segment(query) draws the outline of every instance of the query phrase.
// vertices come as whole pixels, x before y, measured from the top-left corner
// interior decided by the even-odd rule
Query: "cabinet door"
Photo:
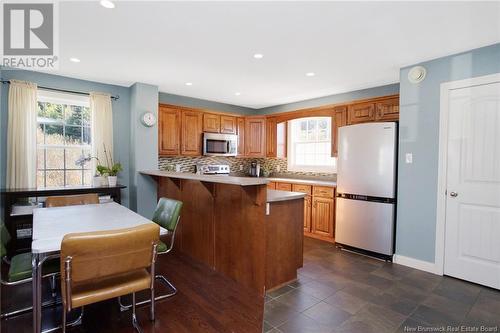
[[[287,122],[281,122],[276,125],[276,157],[281,158],[286,158],[287,156]]]
[[[399,121],[399,98],[393,98],[387,100],[381,101],[376,103],[376,110],[375,121]]]
[[[245,118],[245,155],[249,157],[265,157],[266,153],[265,137],[266,135],[266,119],[263,117],[254,117],[250,118]]]
[[[300,192],[305,193],[309,195],[313,194],[312,193],[312,187],[311,185],[297,184],[292,184],[292,191],[295,192]]]
[[[221,115],[220,118],[220,133],[229,134],[236,134],[237,132],[236,117],[230,116]]]
[[[311,217],[312,211],[312,200],[310,195],[307,195],[304,199],[304,232],[311,232],[311,221],[312,215]]]
[[[181,130],[181,154],[189,156],[201,156],[202,126],[202,113],[194,111],[182,111]]]
[[[292,191],[292,184],[288,183],[282,183],[278,182],[277,184],[276,182],[276,190],[288,191]]]
[[[162,106],[159,107],[158,131],[158,140],[159,156],[171,156],[180,154],[180,111],[176,109]]]
[[[237,152],[238,156],[245,156],[245,119],[243,118],[237,118],[237,125],[238,143]]]
[[[313,197],[312,206],[312,232],[318,235],[329,237],[333,237],[334,229],[334,199],[319,197]]]
[[[271,118],[267,118],[266,127],[266,156],[269,157],[275,157],[277,156],[276,152],[277,144],[276,138],[277,140],[277,122],[275,117],[269,117]]]
[[[267,184],[267,188],[270,189],[275,190],[276,188],[276,183],[271,181],[272,182],[270,182]]]
[[[353,104],[348,107],[348,125],[354,124],[375,121],[375,103],[360,103],[358,104]]]
[[[220,129],[220,121],[221,117],[220,116],[216,114],[204,113],[203,116],[203,132],[219,133]]]
[[[332,157],[336,157],[338,153],[338,129],[343,126],[347,126],[347,106],[340,106],[334,108],[334,116],[332,128]]]

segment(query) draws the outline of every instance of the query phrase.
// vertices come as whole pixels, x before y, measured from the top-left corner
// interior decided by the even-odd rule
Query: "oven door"
[[[209,156],[237,156],[237,136],[235,135],[218,134],[210,133],[204,133],[203,147],[203,151],[204,155]]]

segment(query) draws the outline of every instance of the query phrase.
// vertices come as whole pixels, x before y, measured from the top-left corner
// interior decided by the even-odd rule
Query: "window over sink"
[[[336,162],[336,158],[331,156],[332,146],[332,117],[310,117],[295,119],[288,122],[288,170],[299,172],[311,172],[334,173],[337,171]]]

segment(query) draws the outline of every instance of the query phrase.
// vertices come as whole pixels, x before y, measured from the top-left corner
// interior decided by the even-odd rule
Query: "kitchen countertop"
[[[297,192],[291,192],[287,191],[275,190],[268,189],[267,192],[267,202],[269,203],[281,201],[285,201],[299,199],[303,198],[307,195],[305,193]]]
[[[268,177],[267,180],[275,182],[282,182],[299,184],[316,185],[327,186],[331,186],[336,187],[337,184],[336,181],[313,180],[308,179],[308,180],[303,179],[291,178],[280,178]]]
[[[246,177],[241,177],[218,175],[203,175],[191,173],[177,172],[173,172],[157,170],[146,170],[144,171],[140,171],[140,173],[146,175],[181,179],[196,180],[206,182],[218,183],[234,185],[244,186],[265,185],[270,181],[266,178]]]

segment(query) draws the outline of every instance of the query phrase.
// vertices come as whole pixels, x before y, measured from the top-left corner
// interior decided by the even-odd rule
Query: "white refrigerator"
[[[335,241],[340,244],[368,251],[391,258],[393,253],[396,195],[397,124],[393,122],[383,122],[352,125],[339,128],[336,215]]]

